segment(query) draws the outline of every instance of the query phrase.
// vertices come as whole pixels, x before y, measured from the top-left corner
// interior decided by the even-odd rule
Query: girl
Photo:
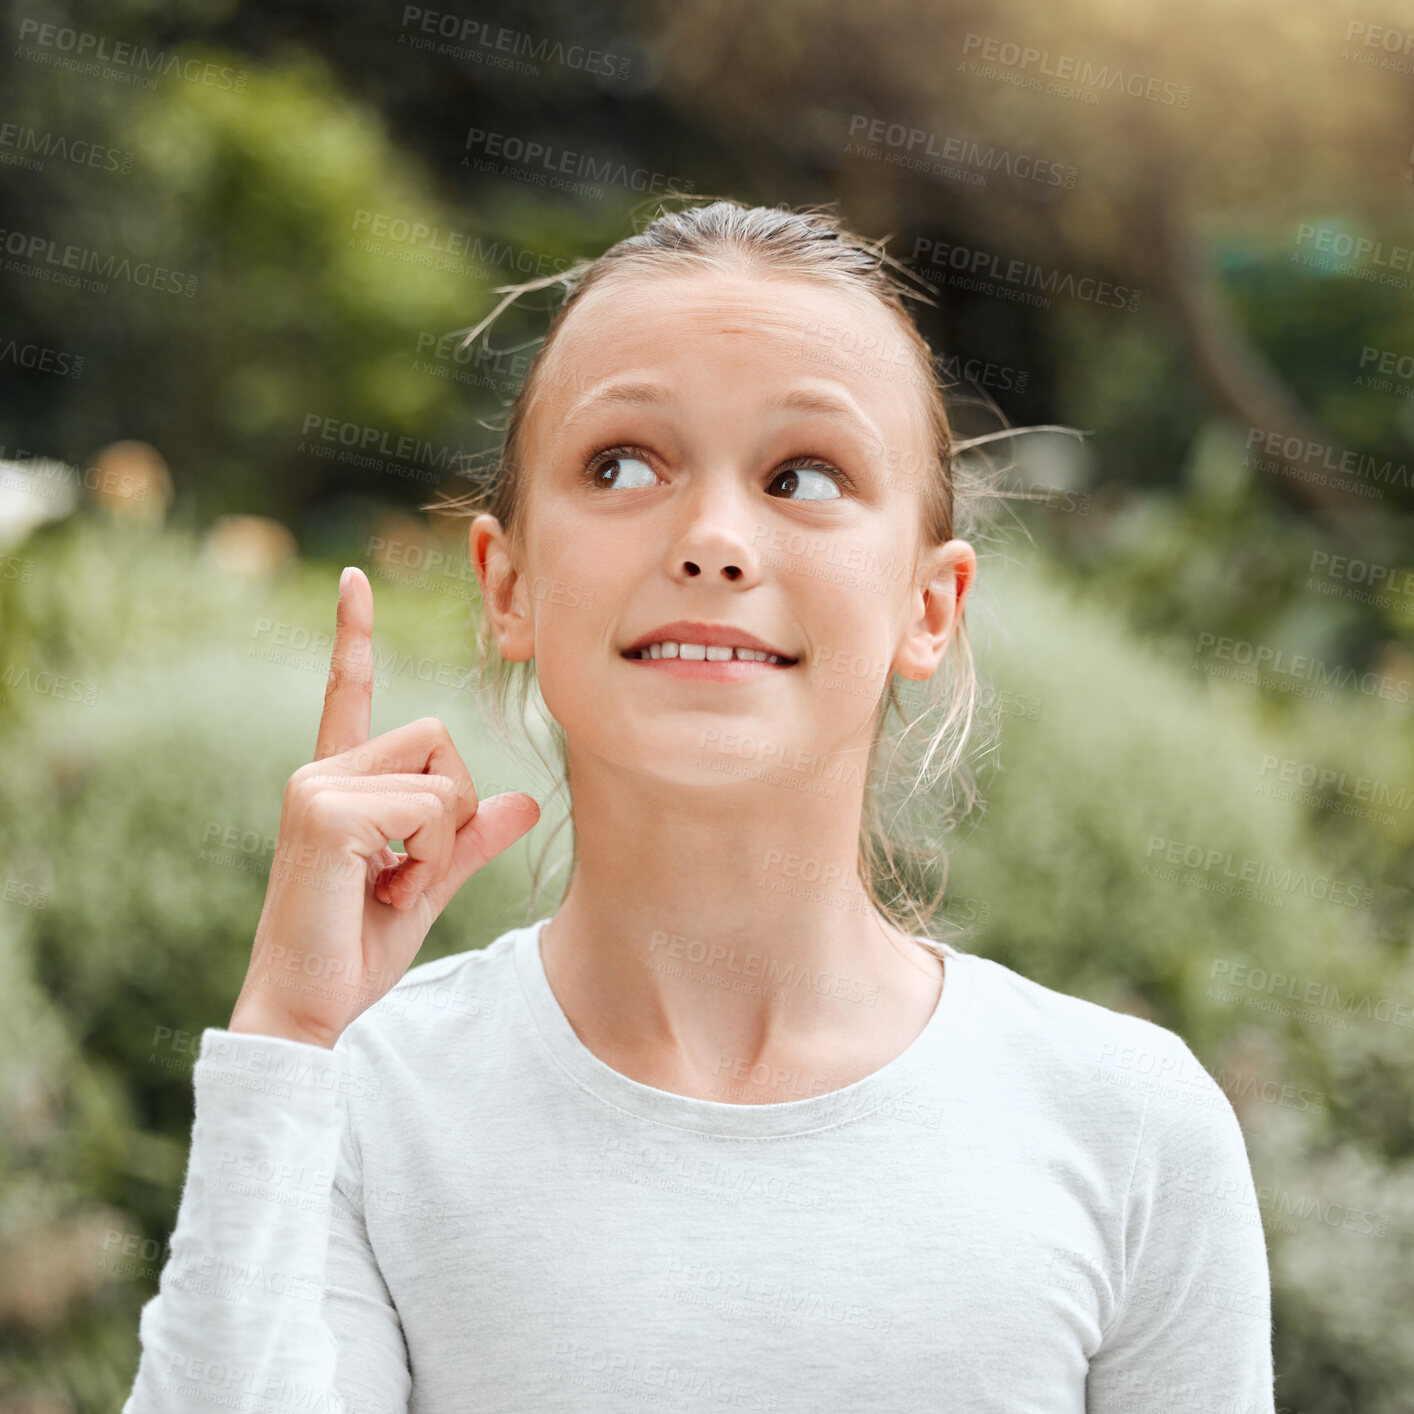
[[[963,610],[977,572],[973,547],[956,537],[955,445],[932,361],[881,255],[828,216],[713,202],[672,213],[559,278],[570,289],[513,405],[496,478],[468,503],[489,703],[497,714],[531,661],[563,758],[576,846],[559,909],[476,949],[407,970],[433,920],[467,878],[536,823],[537,803],[515,791],[482,801],[444,726],[430,718],[370,739],[372,593],[357,569],[341,578],[334,656],[314,761],[291,777],[250,969],[228,1027],[203,1031],[189,1170],[160,1292],[141,1313],[142,1357],[127,1414],[215,1407],[436,1413],[731,1408],[768,1411],[1273,1411],[1270,1304],[1265,1245],[1243,1138],[1227,1098],[1173,1031],[1054,991],[928,934],[941,891],[891,831],[882,801],[893,758],[913,744],[915,795],[953,778],[975,701]],[[883,736],[902,679],[934,689],[934,728]]]

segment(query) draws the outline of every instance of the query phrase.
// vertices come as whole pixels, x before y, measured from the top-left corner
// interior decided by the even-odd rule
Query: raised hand
[[[332,1047],[350,1022],[394,986],[411,964],[433,922],[465,881],[534,826],[541,811],[532,796],[510,791],[482,802],[443,722],[427,717],[370,740],[373,675],[371,585],[360,570],[350,567],[341,578],[330,672],[313,761],[292,774],[285,790],[275,853],[250,965],[228,1029],[277,1036]],[[403,854],[389,847],[393,840],[404,842]]]

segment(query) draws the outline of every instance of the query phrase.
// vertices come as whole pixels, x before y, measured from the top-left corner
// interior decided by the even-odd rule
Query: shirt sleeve
[[[362,1207],[361,1163],[347,1120],[349,1097],[377,1080],[360,1073],[343,1041],[333,1049],[278,1038],[206,1028],[193,1074],[195,1113],[185,1184],[158,1293],[142,1307],[139,1324],[141,1352],[135,1383],[121,1414],[173,1414],[255,1407],[277,1413],[318,1410],[323,1414],[407,1414],[411,1378],[401,1324],[369,1243]]]
[[[1167,1414],[1275,1414],[1269,1265],[1265,1237],[1243,1134],[1229,1099],[1178,1035],[1165,1031],[1165,1046],[1148,1088],[1123,1221],[1124,1287],[1088,1369],[1086,1414],[1144,1414],[1161,1408]]]

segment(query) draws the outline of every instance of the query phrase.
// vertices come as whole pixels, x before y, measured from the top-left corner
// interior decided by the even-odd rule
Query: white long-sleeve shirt
[[[141,1363],[123,1414],[162,1414],[231,1408],[285,1414],[523,1414],[527,1411],[758,1410],[783,1414],[987,1411],[1009,1414],[1274,1414],[1268,1257],[1244,1138],[1227,1097],[1173,1031],[1036,984],[999,963],[943,945],[945,981],[935,1014],[905,1052],[861,1081],[823,1093],[812,1077],[775,1076],[775,1104],[709,1102],[648,1087],[613,1070],[580,1042],[550,988],[539,953],[540,920],[484,947],[414,967],[329,1048],[206,1028],[194,1072],[195,1116],[186,1182],[159,1291],[140,1313]],[[767,985],[730,956],[715,971],[738,985]],[[869,1025],[869,995],[858,994],[860,1025]]]

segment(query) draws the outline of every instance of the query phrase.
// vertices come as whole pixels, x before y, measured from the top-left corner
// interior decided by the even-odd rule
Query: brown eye
[[[634,455],[630,449],[610,448],[596,454],[587,465],[585,475],[592,485],[601,489],[637,489],[654,484],[655,476],[651,467],[641,457]]]
[[[776,473],[769,485],[773,487],[779,485],[783,486],[786,497],[791,499],[812,500],[839,499],[843,494],[836,479],[839,474],[833,468],[823,465],[807,464],[784,469]],[[803,494],[795,495],[796,490],[803,490]]]

